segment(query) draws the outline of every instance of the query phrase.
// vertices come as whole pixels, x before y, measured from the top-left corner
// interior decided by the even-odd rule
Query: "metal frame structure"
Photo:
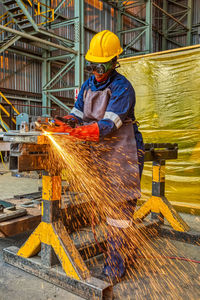
[[[113,6],[117,11],[117,33],[124,48],[124,52],[121,57],[125,57],[150,53],[155,51],[153,44],[153,33],[157,33],[159,38],[162,39],[162,46],[160,50],[165,50],[175,46],[182,47],[192,44],[192,0],[179,1],[175,0],[162,0],[164,1],[148,0],[126,1],[120,0],[116,1],[110,0],[105,0],[103,1]],[[125,28],[125,19],[132,21],[131,28]],[[129,41],[127,44],[125,35],[132,33],[132,38],[129,34]],[[187,37],[180,42],[179,41],[183,36]],[[133,9],[137,8],[137,10]]]
[[[0,25],[0,30],[7,33],[3,41],[0,42],[0,53],[7,51],[25,56],[42,63],[42,97],[43,115],[50,115],[51,102],[55,103],[67,112],[71,109],[59,99],[59,93],[67,91],[79,90],[84,80],[84,62],[85,42],[85,32],[89,30],[84,25],[84,1],[74,0],[74,18],[67,18],[60,13],[63,5],[68,6],[73,5],[71,0],[66,1],[60,0],[57,7],[52,8],[50,0],[47,6],[43,0],[37,3],[32,0],[0,0],[7,12],[9,23],[6,18],[4,25]],[[100,0],[113,8],[117,17],[116,30],[122,44],[124,51],[121,57],[125,57],[150,53],[155,51],[155,41],[153,41],[153,35],[158,36],[158,49],[163,50],[174,47],[179,47],[190,45],[192,40],[192,0],[165,0],[161,1],[155,0],[139,0],[133,1],[111,0]],[[33,52],[31,53],[15,47],[17,41],[33,45],[42,51],[42,55]],[[74,40],[68,39],[55,33],[55,30],[64,28],[69,29],[73,29],[74,35]],[[67,72],[72,79],[70,84],[63,84]],[[59,69],[56,74],[51,73],[53,64],[59,65]],[[45,17],[46,23],[40,19]],[[45,6],[45,11],[40,10]],[[14,24],[14,29],[9,26]],[[59,54],[54,52],[59,49]],[[95,31],[89,29],[90,31],[95,33]]]

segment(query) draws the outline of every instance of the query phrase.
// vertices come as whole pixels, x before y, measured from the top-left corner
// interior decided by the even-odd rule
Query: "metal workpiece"
[[[39,258],[24,258],[17,255],[18,248],[13,246],[3,250],[3,257],[4,261],[27,272],[32,274],[45,280],[67,290],[84,298],[88,300],[88,299],[95,300],[99,300],[104,299],[109,300],[113,299],[113,294],[112,287],[110,284],[92,276],[84,280],[79,280],[66,276],[61,267],[57,266],[50,268],[40,264]]]
[[[21,132],[18,130],[14,131],[9,131],[3,134],[3,141],[11,143],[10,146],[10,152],[9,169],[13,172],[38,171],[48,169],[49,146],[50,142],[49,138],[45,134],[40,131],[35,131]],[[51,135],[69,135],[66,133],[51,133]]]
[[[41,136],[42,136],[42,134],[41,132],[33,131],[24,132],[20,132],[20,130],[12,130],[14,131],[9,131],[5,133],[4,132],[3,141],[7,142],[16,143],[28,143],[37,144],[38,142],[38,137]]]
[[[24,208],[16,208],[15,206],[4,208],[4,206],[0,204],[0,222],[6,221],[19,217],[27,215],[27,210]]]
[[[178,155],[178,146],[175,142],[174,144],[170,143],[146,143],[144,144],[145,150],[145,161],[156,161],[173,159],[177,159]]]
[[[31,144],[27,143],[21,144],[23,143],[14,143],[16,144],[11,144],[10,150],[9,169],[13,172],[35,171],[40,171],[47,167],[48,163],[48,145],[39,145],[35,143]]]
[[[34,131],[20,132],[20,130],[11,130],[3,134],[3,141],[8,142],[15,143],[21,143],[26,144],[24,143],[35,144],[49,144],[49,140],[47,136],[49,134],[38,131]],[[67,133],[51,132],[50,134],[52,135],[61,136],[66,135],[64,136],[70,135]]]

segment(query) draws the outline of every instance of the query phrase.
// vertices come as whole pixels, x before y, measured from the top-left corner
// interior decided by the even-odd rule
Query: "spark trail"
[[[113,233],[123,240],[124,242],[120,250],[126,261],[128,267],[126,277],[115,289],[117,299],[181,299],[183,294],[183,286],[191,285],[191,277],[189,276],[187,266],[190,265],[190,269],[197,275],[196,265],[189,262],[179,262],[167,259],[166,256],[181,256],[171,242],[157,237],[157,233],[155,229],[151,232],[152,238],[147,234],[145,230],[141,230],[140,223],[136,223],[124,231],[116,229]],[[127,219],[122,210],[119,210],[119,203],[123,203],[124,199],[123,194],[111,188],[111,179],[108,179],[107,172],[113,171],[113,176],[116,185],[120,185],[123,172],[119,167],[118,161],[115,165],[110,165],[108,161],[100,160],[100,150],[98,146],[75,140],[68,136],[59,137],[55,135],[47,134],[51,145],[50,149],[49,170],[61,172],[67,181],[69,191],[79,193],[89,205],[84,210],[85,219],[89,219],[92,223],[92,215],[98,224],[97,236],[101,232],[106,238],[107,232],[107,228],[105,218],[111,214],[119,219]],[[189,289],[184,289],[184,295],[193,300],[193,291]],[[73,197],[69,200],[79,203],[80,197]],[[94,267],[99,268],[99,263],[94,259],[93,261]],[[67,208],[65,218],[70,218]],[[134,297],[131,298],[130,293],[131,286]],[[87,240],[91,240],[91,235],[88,233]],[[199,275],[193,278],[193,282],[198,279]],[[106,152],[110,149],[102,149]],[[78,218],[77,224],[81,223]],[[114,201],[119,198],[121,201]]]

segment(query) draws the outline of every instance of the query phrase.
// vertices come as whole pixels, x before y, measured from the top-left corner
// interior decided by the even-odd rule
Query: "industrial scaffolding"
[[[41,64],[41,89],[40,93],[42,108],[42,115],[50,116],[52,104],[58,106],[68,113],[74,102],[74,97],[78,92],[84,80],[88,76],[84,72],[84,55],[88,48],[92,36],[97,32],[104,29],[110,29],[118,35],[124,50],[120,57],[126,57],[186,46],[193,44],[192,9],[193,0],[166,0],[108,1],[88,0],[84,1],[76,0],[44,0],[0,0],[1,6],[0,28],[1,32],[0,53],[2,62],[4,56],[12,53],[18,56],[23,56],[27,58],[26,63],[31,60]],[[6,98],[1,97],[1,105],[10,95],[0,83],[0,90]],[[27,101],[28,96],[20,96],[16,90],[15,93],[20,99]],[[105,18],[110,19],[110,23],[106,25]],[[103,19],[104,28],[100,25]],[[5,66],[1,64],[2,71]],[[24,70],[15,70],[19,72]]]

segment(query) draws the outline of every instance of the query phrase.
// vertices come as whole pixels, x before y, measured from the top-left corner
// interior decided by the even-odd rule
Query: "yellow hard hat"
[[[120,41],[116,34],[108,30],[103,30],[95,35],[91,40],[89,49],[85,57],[85,59],[92,62],[103,63],[110,61],[110,60],[116,56],[120,55],[123,51],[123,50],[120,45]]]

